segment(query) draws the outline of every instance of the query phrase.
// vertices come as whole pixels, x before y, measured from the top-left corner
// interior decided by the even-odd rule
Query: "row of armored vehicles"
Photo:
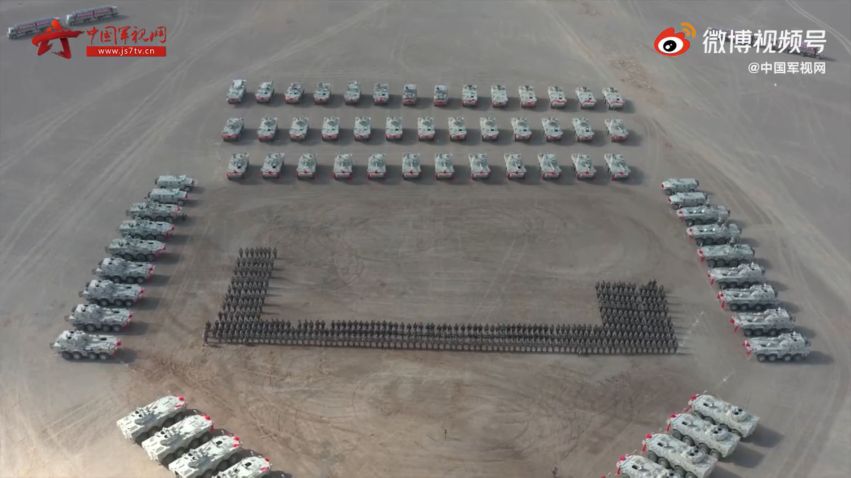
[[[117,420],[116,424],[125,439],[140,444],[150,460],[163,464],[178,478],[258,478],[267,474],[271,469],[269,460],[253,453],[247,454],[243,448],[239,437],[216,432],[211,417],[187,408],[184,397],[168,395],[158,399]]]
[[[229,86],[226,96],[227,102],[231,104],[242,103],[247,93],[247,81],[243,79],[234,79]],[[624,108],[626,101],[619,91],[613,87],[606,87],[600,91],[608,110],[619,110]],[[579,86],[574,91],[578,107],[582,109],[594,109],[599,101],[591,89],[585,86]],[[550,108],[561,109],[566,107],[568,102],[566,91],[557,85],[547,86],[547,97]],[[538,98],[535,88],[530,85],[520,85],[517,90],[520,106],[524,108],[535,108],[538,104]],[[299,104],[305,95],[305,85],[300,82],[291,82],[283,92],[283,101],[288,104]],[[507,87],[501,84],[493,84],[490,88],[490,102],[492,107],[503,108],[508,105],[509,95]],[[372,102],[376,105],[388,105],[392,92],[389,83],[383,82],[375,82],[372,89]],[[478,107],[480,98],[478,85],[474,84],[464,84],[461,89],[460,101],[463,106]],[[316,84],[312,95],[314,104],[328,104],[332,96],[332,83],[321,81]],[[359,81],[349,81],[342,94],[345,104],[350,105],[358,104],[362,95],[362,89]],[[259,103],[270,103],[275,95],[275,85],[273,81],[265,81],[260,83],[255,91],[255,100]],[[418,86],[413,83],[404,83],[400,92],[401,103],[406,106],[415,106],[418,101]],[[432,105],[437,106],[447,106],[450,99],[449,87],[445,84],[435,84],[432,91]]]
[[[117,6],[102,6],[93,8],[83,9],[73,11],[65,16],[65,24],[69,26],[105,20],[117,17],[119,13]],[[7,29],[7,38],[11,39],[15,39],[38,33],[43,31],[55,21],[59,23],[59,17],[50,17],[37,20],[24,22],[12,26]]]
[[[776,290],[765,280],[765,268],[755,261],[755,252],[752,246],[740,242],[741,230],[738,225],[728,222],[730,211],[725,206],[709,204],[709,194],[698,190],[700,183],[696,178],[668,178],[660,186],[677,215],[687,226],[686,235],[698,245],[697,254],[701,262],[705,262],[709,268],[706,274],[710,283],[721,289],[715,294],[723,310],[734,312],[730,321],[736,331],[741,330],[748,339],[744,343],[748,355],[754,355],[759,361],[791,361],[807,357],[810,352],[810,344],[808,339],[795,330],[795,320],[779,302]]]

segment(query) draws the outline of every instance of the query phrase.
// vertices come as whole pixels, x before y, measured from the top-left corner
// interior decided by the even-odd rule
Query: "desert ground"
[[[718,477],[839,477],[851,470],[851,408],[849,404],[851,247],[851,3],[833,1],[384,1],[115,1],[123,16],[112,23],[168,27],[167,58],[86,58],[84,35],[72,44],[73,58],[37,57],[28,39],[0,43],[0,477],[166,477],[169,472],[119,435],[114,420],[166,393],[178,394],[271,461],[278,474],[295,477],[552,477],[584,477],[612,473],[617,456],[640,449],[643,434],[661,429],[668,414],[683,408],[691,394],[706,390],[760,415],[760,429],[711,475]],[[429,321],[456,323],[597,323],[594,283],[598,280],[658,281],[666,287],[681,345],[678,355],[656,356],[526,355],[201,345],[202,325],[216,316],[239,247],[274,246],[280,251],[265,315],[289,319]],[[47,347],[65,326],[64,319],[131,202],[141,200],[158,174],[188,173],[202,184],[145,294],[117,361],[103,363],[64,361]],[[805,363],[768,364],[747,360],[690,244],[657,187],[662,178],[694,175],[717,203],[726,204],[815,350]],[[748,74],[747,63],[760,56],[704,54],[697,39],[689,53],[671,60],[654,53],[651,42],[662,29],[685,20],[699,27],[826,29],[827,75],[807,76]],[[611,144],[603,133],[604,107],[586,113],[599,137],[591,144],[543,142],[539,118],[553,114],[543,102],[533,111],[519,112],[516,87],[533,84],[542,98],[551,83],[565,88],[617,86],[629,102],[622,116],[633,136],[623,145]],[[261,80],[274,80],[280,93],[290,81],[332,81],[336,95],[329,106],[254,103],[226,105],[224,93],[232,78],[246,78],[251,92]],[[281,130],[273,144],[259,144],[253,130],[267,113],[279,117],[285,129],[293,115],[306,115],[315,129],[326,114],[340,115],[344,131],[337,144],[322,142],[316,129],[304,143],[292,143]],[[0,1],[2,26],[91,6],[80,1]],[[506,111],[459,106],[460,85],[471,82],[487,97],[490,83],[505,83],[513,99]],[[394,95],[389,106],[343,106],[340,92],[352,78],[369,90],[375,81],[388,81]],[[605,152],[622,152],[635,170],[629,182],[610,183],[601,165]],[[454,153],[460,176],[448,183],[431,180],[431,157],[440,150]],[[566,175],[556,183],[536,180],[536,153],[556,152]],[[226,161],[236,150],[252,153],[253,169],[242,183],[224,180]],[[573,180],[569,155],[589,152],[602,173],[591,183]],[[408,150],[422,153],[426,167],[421,182],[399,180],[399,157]],[[287,169],[279,181],[261,181],[258,165],[271,150],[287,153]],[[507,182],[501,164],[505,152],[521,152],[531,172],[526,182]],[[489,181],[470,182],[466,154],[488,152],[496,171]],[[372,151],[388,154],[391,176],[382,182],[365,180],[364,161]],[[312,182],[293,180],[295,158],[307,151],[318,154],[320,176]],[[334,153],[353,152],[357,178],[345,183],[329,177]],[[536,134],[530,144],[514,144],[508,137],[511,115],[528,115]],[[237,144],[224,144],[218,135],[228,116],[245,116],[248,132]],[[439,129],[435,144],[416,143],[416,116],[433,114]],[[504,137],[497,144],[481,143],[477,117],[496,115]],[[464,114],[471,134],[464,144],[447,142],[446,117]],[[376,136],[365,144],[351,140],[354,115],[372,115]],[[397,144],[381,138],[386,114],[403,115],[406,137]],[[449,83],[454,102],[440,110],[428,102],[433,83]],[[401,85],[417,82],[421,100],[415,108],[400,106]],[[573,100],[558,116],[565,127],[578,110]]]

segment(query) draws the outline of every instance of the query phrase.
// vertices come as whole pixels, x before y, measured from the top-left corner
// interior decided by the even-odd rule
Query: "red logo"
[[[654,47],[657,52],[663,56],[672,57],[678,56],[686,52],[690,47],[690,42],[685,36],[695,37],[696,33],[695,29],[689,22],[682,22],[681,25],[685,31],[680,32],[676,32],[672,26],[662,31],[656,38],[654,42]]]
[[[69,38],[75,38],[83,32],[75,30],[70,30],[63,28],[59,21],[54,19],[48,27],[41,33],[35,36],[32,40],[32,44],[39,47],[37,53],[39,57],[51,49],[51,40],[60,40],[62,47],[61,52],[52,52],[55,54],[66,59],[71,59],[71,54]]]

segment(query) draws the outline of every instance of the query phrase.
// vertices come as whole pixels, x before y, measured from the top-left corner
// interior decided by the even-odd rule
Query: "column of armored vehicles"
[[[151,263],[166,252],[165,241],[171,237],[175,229],[175,222],[186,218],[182,205],[189,200],[188,193],[196,184],[194,179],[184,175],[164,175],[155,179],[155,188],[150,191],[145,201],[133,203],[126,212],[130,219],[122,222],[118,228],[120,237],[111,241],[106,248],[107,254],[92,271],[96,277],[88,282],[79,294],[86,302],[73,307],[67,320],[73,329],[63,331],[52,344],[52,348],[65,358],[70,360],[91,359],[106,360],[113,356],[122,345],[121,340],[112,335],[95,334],[102,331],[119,332],[129,325],[134,316],[130,309],[143,298],[145,291],[141,284],[153,277],[155,266]]]
[[[646,434],[642,444],[641,453],[622,455],[616,463],[616,475],[631,478],[704,478],[710,475],[719,461],[730,457],[741,440],[745,440],[755,432],[760,418],[743,409],[706,393],[693,395],[684,411],[672,414],[667,420],[664,432]]]
[[[795,321],[788,311],[780,305],[775,289],[764,280],[765,269],[754,261],[755,251],[751,246],[739,242],[741,230],[736,224],[728,222],[730,211],[726,207],[709,203],[709,195],[699,190],[699,180],[692,178],[670,178],[662,182],[660,186],[679,219],[685,223],[687,236],[696,243],[698,258],[709,266],[707,273],[710,283],[721,289],[716,294],[722,308],[734,312],[730,321],[736,331],[741,330],[748,339],[743,342],[749,357],[754,354],[759,361],[791,361],[806,358],[810,352],[810,341],[795,329]]]
[[[252,453],[246,453],[238,436],[216,432],[212,418],[187,408],[184,397],[168,395],[135,410],[115,423],[126,440],[140,444],[148,457],[153,461],[163,464],[178,478],[257,478],[266,475],[271,469],[269,459]]]
[[[81,24],[113,18],[119,15],[117,6],[102,6],[95,8],[76,10],[65,16],[65,24],[69,26]],[[51,25],[54,20],[59,22],[59,17],[50,17],[41,19],[17,24],[7,29],[7,38],[14,39],[34,34],[42,31],[46,28]]]

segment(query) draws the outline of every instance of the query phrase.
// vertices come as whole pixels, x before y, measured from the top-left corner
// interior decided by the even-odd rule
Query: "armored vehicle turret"
[[[558,86],[549,86],[547,90],[548,97],[549,99],[550,107],[554,109],[560,109],[566,106],[567,101],[564,90]]]
[[[576,179],[593,179],[596,174],[596,168],[588,154],[580,153],[574,153],[570,155],[575,168]]]
[[[748,287],[755,284],[764,282],[764,268],[755,262],[750,262],[731,267],[726,267],[712,268],[708,270],[707,275],[711,284],[715,284],[721,289],[737,288]]]
[[[324,117],[322,125],[321,136],[324,141],[334,141],[339,138],[340,128],[340,118],[336,116],[331,116],[327,117]]]
[[[754,432],[760,419],[741,408],[707,394],[695,394],[690,399],[688,403],[688,410],[702,418],[706,419],[713,423],[724,426],[741,437],[746,438]]]
[[[406,106],[415,106],[418,98],[418,93],[416,84],[407,83],[403,85],[402,94],[402,104]]]
[[[643,443],[647,458],[671,469],[680,476],[690,478],[705,478],[711,474],[717,463],[717,459],[701,451],[697,447],[691,446],[667,434],[655,433],[657,434],[647,434]]]
[[[261,82],[257,89],[255,93],[255,99],[257,103],[269,103],[274,95],[274,82],[270,81],[265,82]]]
[[[372,126],[371,117],[367,116],[356,116],[353,131],[354,139],[360,141],[366,141],[370,139],[372,130],[371,127]]]
[[[196,185],[196,181],[192,178],[186,175],[160,175],[155,180],[155,185],[160,188],[179,189],[186,191],[191,191]]]
[[[462,106],[475,107],[478,103],[478,90],[477,85],[473,84],[465,84],[462,88]]]
[[[498,108],[505,107],[508,103],[508,94],[507,90],[505,86],[500,84],[495,84],[490,87],[491,101],[491,106]]]
[[[145,196],[150,200],[165,204],[176,204],[181,206],[190,199],[187,192],[180,189],[154,188]]]
[[[607,87],[602,90],[603,96],[607,104],[608,110],[618,110],[623,108],[625,104],[625,101],[621,94],[613,87]]]
[[[572,123],[575,133],[575,137],[576,141],[581,142],[589,142],[593,140],[594,136],[594,132],[592,128],[588,119],[584,117],[572,117]]]
[[[622,154],[604,153],[604,160],[610,176],[610,180],[620,180],[627,179],[631,173],[631,171]]]
[[[488,163],[488,156],[484,153],[473,153],[468,155],[468,158],[470,166],[470,173],[473,180],[485,179],[491,176],[491,169]]]
[[[50,346],[64,358],[70,360],[79,360],[84,358],[106,360],[113,356],[121,346],[121,342],[117,337],[106,335],[99,335],[89,334],[79,330],[67,330],[62,332]]]
[[[268,179],[276,179],[281,177],[284,164],[285,154],[284,152],[276,152],[272,153],[268,153],[264,159],[264,162],[261,168],[261,177]]]
[[[171,205],[159,203],[152,201],[142,201],[144,202],[133,203],[126,212],[129,217],[139,220],[149,220],[174,222],[180,220],[185,220],[186,215],[181,206]]]
[[[313,95],[314,104],[320,105],[328,103],[331,97],[331,91],[332,87],[331,83],[327,82],[317,82]]]
[[[231,104],[236,104],[242,102],[246,91],[246,80],[242,79],[234,79],[231,83],[226,96],[227,102]]]
[[[148,240],[153,239],[163,241],[168,239],[172,236],[175,226],[171,223],[163,221],[152,221],[141,219],[123,221],[119,226],[119,231],[122,237],[129,238],[147,239]]]
[[[667,201],[673,209],[679,209],[683,207],[689,207],[700,206],[706,204],[708,197],[706,193],[697,191],[690,192],[676,193],[667,197]]]
[[[261,119],[260,125],[257,130],[257,137],[260,142],[269,142],[273,141],[277,132],[278,124],[278,117],[266,116]]]
[[[541,119],[541,121],[543,130],[546,141],[551,142],[556,142],[561,140],[563,136],[563,131],[561,127],[558,119],[554,117],[545,117]]]
[[[209,439],[213,424],[211,417],[204,415],[190,415],[176,423],[157,432],[142,442],[142,447],[150,459],[167,465],[184,454],[191,448],[195,448]]]
[[[603,121],[611,141],[616,142],[622,142],[628,140],[629,132],[622,119],[612,118],[608,118]]]
[[[221,135],[223,140],[228,141],[237,141],[242,133],[244,129],[244,119],[240,117],[231,117],[226,120],[226,124],[223,128]]]
[[[118,257],[108,257],[103,259],[93,271],[96,276],[108,280],[119,283],[135,283],[140,284],[144,282],[152,276],[154,272],[154,265],[149,263],[128,261]]]
[[[367,175],[368,179],[383,179],[386,175],[386,161],[383,153],[374,153],[369,156],[367,164]]]
[[[454,172],[453,157],[451,153],[437,153],[434,159],[435,165],[434,175],[435,179],[450,179],[454,177]]]
[[[164,243],[156,240],[147,240],[131,238],[121,238],[119,239],[113,239],[106,248],[106,252],[112,255],[129,260],[150,262],[165,252],[166,247]]]
[[[346,89],[344,93],[344,100],[345,104],[349,105],[353,105],[357,104],[360,99],[361,93],[360,84],[356,81],[350,81],[347,85]]]
[[[79,304],[72,308],[71,314],[65,318],[73,327],[90,332],[105,330],[116,332],[121,330],[128,325],[132,319],[133,315],[128,309],[120,308],[108,308],[93,304]]]
[[[656,463],[641,455],[622,455],[616,464],[616,475],[628,478],[679,478],[674,472]]]
[[[117,420],[116,424],[121,432],[125,439],[140,443],[164,427],[169,427],[186,412],[186,405],[184,397],[168,395],[160,398],[142,407],[136,409],[128,415]]]
[[[107,280],[102,280],[94,279],[87,283],[85,287],[78,295],[84,298],[90,302],[95,303],[104,307],[109,306],[117,306],[132,307],[135,303],[141,299],[144,293],[144,289],[138,285],[120,284]]]
[[[759,311],[777,306],[777,298],[776,293],[771,285],[763,283],[740,289],[728,289],[717,292],[716,296],[720,302],[722,309],[728,309],[732,311]]]
[[[697,191],[699,184],[699,180],[692,178],[669,178],[661,182],[660,187],[666,195],[671,195],[677,193]]]
[[[734,243],[738,241],[741,235],[741,229],[734,223],[722,224],[714,223],[714,224],[699,225],[688,227],[686,231],[687,236],[695,242],[697,246],[712,245],[730,243]]]
[[[537,98],[534,87],[530,85],[522,85],[518,87],[518,93],[520,100],[521,107],[526,108],[534,108],[537,103]]]
[[[241,461],[227,469],[215,475],[214,478],[260,478],[268,473],[271,468],[269,460],[266,458],[255,456],[251,456],[243,459]]]
[[[699,450],[712,456],[717,459],[729,457],[736,448],[741,438],[720,425],[716,425],[691,413],[674,413],[667,421],[666,431],[670,432],[673,437],[681,440],[688,445],[697,446]]]
[[[748,356],[755,355],[759,361],[771,361],[782,360],[787,362],[806,358],[810,353],[811,349],[809,340],[801,334],[797,332],[790,332],[781,334],[775,337],[752,337],[744,341],[744,346],[747,352]]]
[[[239,457],[234,454],[240,450],[240,444],[239,437],[223,435],[213,438],[200,446],[189,451],[169,464],[168,468],[178,478],[197,478],[205,475],[209,476],[216,470],[223,470],[239,461]]]
[[[388,103],[390,96],[390,91],[389,84],[383,82],[375,83],[373,91],[373,101],[375,105],[384,105]]]
[[[448,129],[451,142],[452,141],[465,141],[467,134],[467,130],[464,118],[461,116],[455,116],[457,117],[450,116],[448,119]]]
[[[437,84],[434,86],[433,99],[433,106],[445,106],[448,104],[449,100],[448,86],[445,84]]]
[[[480,129],[481,139],[484,141],[497,141],[499,134],[499,130],[497,124],[496,118],[491,116],[492,117],[480,117]]]
[[[353,174],[353,162],[351,153],[338,153],[335,158],[333,168],[333,175],[335,179],[351,179]]]
[[[730,212],[726,207],[716,205],[706,204],[701,206],[687,207],[680,208],[676,212],[678,218],[688,226],[699,224],[703,224],[722,223],[726,222],[729,216]]]
[[[509,179],[521,179],[525,178],[527,170],[521,159],[521,155],[518,153],[505,153],[504,157],[506,172],[506,177]]]
[[[532,132],[529,123],[528,119],[524,117],[512,117],[510,121],[513,131],[514,141],[527,141],[531,138]]]
[[[761,312],[737,313],[731,317],[730,322],[734,327],[737,332],[740,328],[746,337],[757,336],[775,336],[781,333],[793,332],[796,324],[794,319],[784,307],[767,309]]]
[[[585,109],[593,109],[595,106],[597,101],[592,91],[588,87],[584,86],[580,86],[575,89],[575,92],[580,108]]]
[[[558,179],[561,175],[562,170],[555,155],[551,153],[540,153],[537,157],[542,179]]]
[[[420,153],[404,153],[402,160],[402,175],[403,179],[415,179],[420,177],[421,173],[421,168]]]
[[[748,244],[726,244],[724,245],[704,246],[697,249],[697,253],[701,261],[707,263],[709,267],[732,266],[745,262],[752,261],[755,254],[753,249]]]
[[[244,178],[250,166],[249,157],[249,153],[245,152],[233,153],[228,163],[226,171],[226,178],[229,180],[236,180]]]

